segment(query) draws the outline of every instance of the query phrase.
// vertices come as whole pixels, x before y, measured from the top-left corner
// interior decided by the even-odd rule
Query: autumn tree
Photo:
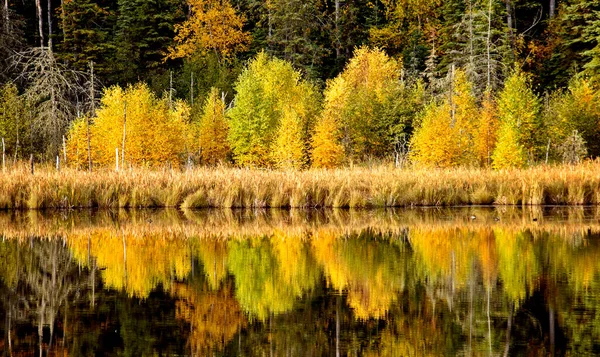
[[[343,161],[344,157],[344,149],[341,143],[341,134],[338,121],[332,112],[334,105],[330,105],[327,111],[323,111],[316,124],[313,136],[311,140],[312,150],[311,154],[312,166],[316,168],[333,168],[340,165]],[[324,101],[331,103],[334,99],[326,97]],[[330,91],[327,95],[332,97],[334,92]]]
[[[242,166],[276,166],[282,168],[298,168],[306,162],[309,133],[318,104],[317,91],[309,82],[303,81],[300,74],[286,61],[270,57],[261,51],[248,65],[237,81],[235,88],[237,93],[234,106],[228,113],[230,120],[229,140],[235,162]]]
[[[219,94],[219,90],[213,87],[205,102],[203,114],[198,125],[198,129],[200,152],[200,157],[203,163],[210,165],[214,165],[225,162],[230,149],[227,140],[228,128],[228,124],[225,117],[225,104]]]
[[[475,121],[474,148],[479,165],[483,167],[491,167],[491,162],[492,154],[496,145],[498,125],[497,110],[495,101],[490,91],[486,91],[484,95],[483,100],[479,109],[478,117]]]
[[[477,155],[474,146],[477,126],[476,119],[478,115],[478,110],[472,90],[472,84],[467,80],[465,71],[455,70],[451,88],[441,104],[432,103],[425,113],[421,123],[416,129],[412,141],[412,160],[419,164],[424,166],[447,167],[461,165],[478,165]]]
[[[213,52],[223,59],[233,56],[238,52],[246,50],[251,38],[243,29],[245,18],[237,14],[231,3],[227,0],[187,0],[191,12],[190,17],[182,23],[175,26],[175,45],[169,49],[168,58],[177,58],[188,57],[196,53],[202,53]]]
[[[596,86],[588,78],[576,77],[571,80],[567,91],[557,91],[549,95],[548,99],[542,114],[544,122],[548,129],[548,133],[553,156],[560,160],[568,143],[573,143],[573,133],[577,132],[591,157],[597,157],[600,153],[600,95]]]
[[[106,89],[101,99],[101,103],[90,129],[91,133],[91,143],[92,159],[95,165],[112,167],[115,162],[115,149],[118,149],[122,162],[127,165],[155,166],[168,163],[179,166],[185,156],[188,145],[188,129],[189,108],[184,102],[176,102],[171,106],[167,98],[157,98],[145,84],[138,84],[124,89],[118,86],[114,86]],[[69,137],[70,162],[80,157],[84,123],[77,122],[72,127]],[[86,162],[78,162],[79,165],[86,165]]]
[[[540,109],[539,99],[531,89],[527,75],[518,69],[506,80],[504,88],[498,98],[498,113],[499,127],[498,142],[493,154],[493,166],[498,169],[509,167],[518,167],[532,163],[537,158],[543,138],[542,127],[538,114]]]
[[[336,122],[339,126],[341,143],[347,157],[351,161],[361,161],[368,158],[381,157],[391,152],[392,147],[389,127],[404,119],[396,113],[389,112],[401,92],[400,81],[400,65],[381,50],[362,47],[355,51],[354,56],[345,69],[335,80],[329,81],[324,93],[325,99],[323,116],[331,116],[327,120]]]

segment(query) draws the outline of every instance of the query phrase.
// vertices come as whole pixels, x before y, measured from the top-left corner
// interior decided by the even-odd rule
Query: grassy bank
[[[93,207],[108,208],[160,207],[203,208],[208,207],[237,208],[336,207],[343,208],[470,205],[539,205],[543,204],[562,205],[600,205],[600,162],[570,166],[537,167],[523,170],[496,171],[469,169],[425,170],[400,170],[388,168],[293,171],[274,171],[221,168],[212,169],[204,168],[187,171],[134,169],[120,172],[106,171],[85,172],[67,169],[57,172],[52,169],[39,169],[33,176],[24,168],[11,170],[3,174],[0,180],[0,209],[32,209]]]

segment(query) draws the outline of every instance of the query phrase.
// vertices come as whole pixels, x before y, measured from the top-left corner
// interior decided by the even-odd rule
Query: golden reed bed
[[[598,205],[600,201],[600,162],[589,162],[575,166],[541,166],[520,170],[497,171],[473,169],[450,169],[404,170],[385,167],[329,170],[279,171],[226,168],[200,168],[187,171],[169,170],[132,169],[119,172],[104,170],[89,172],[66,169],[59,172],[53,169],[39,169],[33,176],[24,166],[3,173],[0,180],[0,209],[121,208],[140,208],[163,207],[190,208],[309,208],[317,207],[348,208],[483,205]]]

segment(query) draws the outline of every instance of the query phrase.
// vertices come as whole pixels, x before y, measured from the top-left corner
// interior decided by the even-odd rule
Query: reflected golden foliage
[[[184,320],[190,324],[191,333],[188,342],[194,355],[207,355],[211,352],[222,350],[247,323],[243,314],[230,286],[214,292],[202,292],[184,284],[175,284],[173,290],[174,295],[178,298],[177,304],[176,317]]]
[[[311,243],[316,259],[322,266],[329,285],[340,292],[348,291],[348,303],[354,311],[356,317],[360,319],[379,318],[384,318],[389,308],[396,299],[396,295],[403,287],[403,277],[399,270],[399,257],[393,255],[393,251],[384,251],[383,245],[388,243],[373,241],[363,241],[359,239],[345,239],[325,230],[316,232]]]
[[[112,230],[103,230],[89,236],[69,236],[69,244],[76,259],[84,265],[88,265],[92,256],[100,270],[106,287],[126,291],[129,295],[144,298],[161,283],[167,291],[174,280],[181,280],[187,276],[191,270],[191,253],[187,241],[163,234],[146,235],[142,237]]]

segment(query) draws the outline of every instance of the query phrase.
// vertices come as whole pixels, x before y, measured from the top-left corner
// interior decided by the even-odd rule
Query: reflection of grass
[[[600,207],[532,207],[522,208],[501,206],[497,207],[427,208],[364,210],[329,209],[325,210],[229,210],[225,209],[205,210],[146,210],[16,211],[0,214],[0,234],[5,237],[26,238],[32,235],[52,237],[79,234],[92,234],[100,230],[108,230],[137,236],[161,234],[167,237],[185,238],[190,236],[225,240],[267,235],[280,231],[298,236],[307,236],[318,230],[326,229],[338,235],[344,235],[370,229],[376,232],[404,233],[406,229],[418,229],[422,231],[463,228],[467,229],[494,228],[566,234],[593,232],[600,232]]]
[[[59,172],[46,168],[32,175],[23,169],[12,170],[0,179],[0,208],[23,209],[87,207],[121,208],[126,207],[174,207],[193,208],[216,207],[228,208],[241,207],[263,208],[270,207],[326,207],[341,208],[469,205],[487,204],[508,205],[565,204],[575,205],[600,203],[600,163],[593,162],[574,166],[543,166],[522,170],[496,171],[473,169],[417,170],[410,171],[381,167],[369,170],[364,168],[331,170],[287,171],[252,170],[231,168],[201,169],[186,171],[133,169],[117,173],[107,170],[91,173],[69,169]]]

